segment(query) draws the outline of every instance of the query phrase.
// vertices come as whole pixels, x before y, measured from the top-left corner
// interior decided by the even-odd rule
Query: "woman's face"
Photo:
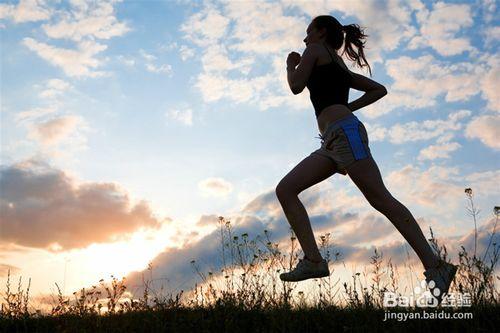
[[[321,31],[318,31],[315,26],[313,22],[311,22],[308,27],[306,31],[307,35],[304,39],[303,41],[305,42],[306,46],[311,43],[321,43],[324,39],[324,29],[321,29]]]

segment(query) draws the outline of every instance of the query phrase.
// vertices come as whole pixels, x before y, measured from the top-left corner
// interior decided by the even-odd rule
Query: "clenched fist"
[[[299,64],[301,59],[301,55],[299,53],[292,51],[294,52],[289,53],[287,59],[287,67],[291,67],[294,68]]]

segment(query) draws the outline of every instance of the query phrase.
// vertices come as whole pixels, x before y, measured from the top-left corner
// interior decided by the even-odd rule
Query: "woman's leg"
[[[279,183],[276,188],[276,194],[286,216],[288,221],[297,237],[305,255],[309,259],[313,261],[320,261],[322,258],[317,246],[311,226],[308,215],[302,203],[298,198],[298,194],[304,190],[326,179],[337,172],[336,164],[327,157],[316,154],[312,154],[305,158],[286,175]]]
[[[371,205],[373,207],[387,217],[408,242],[417,254],[425,268],[426,269],[437,266],[438,261],[438,257],[432,250],[417,222],[409,211],[404,205],[394,198],[386,188],[383,182],[378,166],[371,156],[370,157],[359,160],[346,167],[347,172],[349,176],[360,190]]]

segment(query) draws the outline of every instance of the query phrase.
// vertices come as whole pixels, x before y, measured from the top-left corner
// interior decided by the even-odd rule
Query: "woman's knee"
[[[275,192],[277,196],[280,200],[284,199],[289,196],[297,196],[298,194],[296,189],[285,181],[281,180],[276,187]]]

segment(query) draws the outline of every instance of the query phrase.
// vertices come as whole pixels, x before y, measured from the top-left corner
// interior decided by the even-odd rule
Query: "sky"
[[[13,278],[31,279],[31,290],[35,295],[54,294],[56,281],[66,293],[113,276],[127,276],[133,285],[151,262],[157,277],[168,278],[174,288],[190,286],[197,280],[189,261],[199,259],[204,269],[221,267],[217,251],[217,223],[219,215],[231,220],[237,233],[248,232],[251,238],[267,229],[286,249],[290,229],[274,191],[281,178],[320,145],[319,132],[307,89],[294,96],[287,85],[286,58],[291,51],[303,53],[307,26],[315,15],[333,15],[343,24],[360,24],[368,35],[365,52],[375,80],[385,86],[389,93],[377,102],[353,112],[367,127],[370,149],[389,191],[411,211],[428,238],[430,226],[456,260],[460,245],[471,246],[472,217],[468,215],[465,188],[473,188],[475,207],[479,207],[479,249],[486,246],[495,221],[492,208],[499,203],[500,98],[497,91],[500,75],[498,51],[500,32],[497,1],[485,0],[463,1],[378,0],[364,1],[48,1],[0,1],[1,66],[0,233],[0,282],[4,287],[9,269]],[[336,175],[300,193],[316,234],[330,232],[347,265],[362,266],[368,262],[375,246],[401,265],[406,259],[404,239],[383,215],[371,207],[348,176]],[[350,70],[369,77],[368,71],[344,59]],[[360,91],[350,90],[349,102],[361,96]],[[411,261],[419,267],[417,255],[410,251]]]

